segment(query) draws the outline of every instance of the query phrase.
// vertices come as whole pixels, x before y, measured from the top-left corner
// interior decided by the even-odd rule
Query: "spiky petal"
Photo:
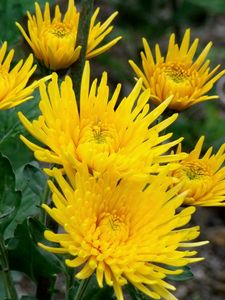
[[[53,193],[52,197],[55,207],[51,209],[48,205],[43,205],[48,214],[65,229],[63,233],[54,233],[50,231],[45,231],[45,239],[58,244],[59,248],[38,244],[48,251],[56,253],[68,253],[73,257],[65,261],[68,266],[72,268],[80,267],[75,273],[78,279],[85,279],[96,273],[97,282],[101,288],[105,284],[113,286],[117,300],[124,300],[122,287],[129,282],[141,291],[153,299],[177,299],[168,290],[175,290],[174,286],[165,281],[168,274],[178,275],[182,273],[182,267],[188,264],[202,260],[202,258],[192,258],[198,252],[189,250],[189,248],[202,245],[208,242],[192,242],[199,234],[199,226],[180,228],[188,223],[195,209],[194,207],[186,207],[176,214],[176,210],[182,203],[186,193],[178,195],[179,186],[169,189],[172,179],[164,172],[157,175],[150,185],[146,182],[141,182],[134,184],[130,181],[122,180],[118,181],[109,170],[96,178],[89,173],[87,167],[83,164],[76,174],[75,179],[76,188],[72,188],[64,178],[58,169],[53,170],[59,189],[52,182],[48,182]],[[177,270],[171,271],[171,266],[176,267]]]
[[[170,102],[170,98],[149,113],[149,90],[142,91],[142,83],[140,79],[129,95],[120,101],[117,108],[116,105],[121,87],[119,83],[112,96],[109,96],[109,88],[107,82],[107,73],[103,73],[100,83],[95,80],[90,84],[90,67],[87,61],[84,70],[81,84],[80,103],[80,113],[78,110],[71,79],[68,75],[59,87],[56,73],[52,75],[52,79],[47,88],[43,83],[40,88],[41,97],[40,106],[41,114],[38,119],[31,122],[20,112],[19,118],[28,131],[45,146],[38,146],[22,136],[21,138],[30,149],[34,151],[36,158],[41,161],[62,165],[66,168],[68,174],[77,169],[78,165],[83,162],[88,164],[89,168],[92,172],[104,172],[109,166],[118,176],[134,176],[138,178],[150,173],[158,171],[160,165],[169,162],[173,163],[182,158],[184,154],[174,155],[166,155],[169,149],[183,139],[168,141],[172,134],[161,135],[159,134],[177,118],[176,114],[155,125],[151,125],[163,112]]]
[[[30,55],[24,63],[21,59],[11,70],[11,63],[13,59],[14,51],[12,48],[6,56],[7,48],[7,42],[4,42],[0,49],[0,110],[9,109],[18,105],[32,98],[32,94],[35,88],[39,86],[40,82],[48,80],[52,76],[48,76],[38,81],[36,81],[29,85],[28,82],[35,71],[37,65],[33,65],[33,55]]]

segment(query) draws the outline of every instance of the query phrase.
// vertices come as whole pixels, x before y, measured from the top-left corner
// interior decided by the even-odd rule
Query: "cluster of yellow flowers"
[[[30,121],[20,112],[19,117],[23,125],[39,143],[35,143],[22,136],[22,140],[34,153],[37,160],[51,164],[52,168],[46,168],[45,172],[55,180],[49,181],[54,207],[44,204],[43,208],[64,229],[64,233],[45,232],[45,239],[56,243],[56,248],[40,244],[42,248],[55,253],[68,253],[72,257],[64,262],[70,267],[80,267],[76,277],[83,280],[95,273],[100,288],[104,283],[113,287],[118,300],[124,300],[122,287],[129,282],[139,290],[153,299],[177,299],[168,290],[175,290],[174,286],[165,281],[168,274],[178,275],[182,273],[182,267],[202,259],[193,257],[198,252],[187,249],[207,243],[192,241],[199,236],[199,226],[183,228],[190,220],[196,206],[225,206],[225,167],[222,166],[225,160],[225,143],[214,155],[211,148],[201,157],[204,136],[200,138],[193,150],[189,154],[181,151],[181,139],[171,140],[172,134],[164,132],[176,120],[178,112],[156,123],[166,110],[170,109],[179,112],[197,103],[218,97],[206,95],[213,85],[225,72],[215,74],[219,66],[211,70],[206,58],[211,46],[210,42],[194,62],[194,57],[198,44],[198,38],[190,45],[190,30],[186,30],[180,47],[176,42],[174,33],[170,38],[166,58],[162,56],[158,44],[155,48],[155,60],[146,39],[143,40],[144,50],[141,54],[142,62],[142,70],[131,60],[130,64],[137,76],[137,82],[127,97],[119,99],[121,87],[119,83],[112,94],[107,83],[107,73],[103,73],[100,81],[90,81],[90,63],[86,61],[81,81],[80,98],[76,99],[72,79],[68,75],[59,85],[57,73],[26,86],[36,67],[32,67],[33,58],[31,54],[25,63],[21,61],[10,71],[10,64],[13,57],[13,49],[2,63],[8,44],[4,43],[0,51],[0,109],[8,109],[25,101],[30,98],[35,87],[40,86],[40,116],[35,120]],[[47,2],[43,15],[38,4],[34,4],[36,12],[33,17],[28,11],[28,33],[17,23],[20,30],[33,51],[36,58],[50,70],[68,69],[80,56],[81,45],[76,44],[79,21],[79,14],[73,0],[69,0],[67,11],[62,21],[60,9],[56,5],[54,16],[51,20],[49,4]],[[121,38],[119,37],[96,49],[113,28],[109,26],[117,13],[108,18],[103,24],[99,23],[95,24],[99,9],[92,15],[88,37],[86,58],[91,58],[109,49]],[[150,109],[149,101],[153,101],[157,108]],[[174,145],[178,149],[172,152]],[[170,265],[176,268],[171,270]]]

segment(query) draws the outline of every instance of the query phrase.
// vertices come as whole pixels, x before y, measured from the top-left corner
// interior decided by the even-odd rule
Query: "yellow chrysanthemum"
[[[173,176],[177,178],[184,183],[182,190],[188,190],[188,194],[185,199],[185,203],[189,205],[210,206],[225,206],[225,167],[222,166],[225,160],[225,144],[222,145],[216,154],[211,155],[213,150],[211,146],[201,159],[200,156],[202,150],[202,146],[204,141],[204,137],[202,136],[197,143],[194,149],[190,153],[187,158],[181,161],[180,169],[179,168],[173,172]],[[177,152],[181,151],[180,147]]]
[[[53,193],[52,197],[55,207],[51,208],[44,204],[43,207],[54,220],[64,229],[66,233],[54,233],[48,230],[44,232],[45,238],[52,242],[59,243],[59,248],[39,244],[42,248],[55,253],[69,253],[72,257],[64,262],[70,267],[82,267],[75,276],[79,279],[85,279],[89,277],[95,272],[98,283],[101,288],[104,283],[113,287],[118,300],[123,300],[122,286],[130,282],[138,289],[153,299],[162,299],[173,300],[177,299],[167,290],[175,290],[175,287],[165,281],[167,274],[177,275],[182,273],[181,267],[200,260],[202,258],[191,258],[198,252],[188,250],[188,248],[205,244],[207,242],[189,242],[199,236],[199,226],[182,229],[179,228],[188,223],[195,208],[190,206],[176,213],[176,209],[182,204],[185,193],[178,195],[179,186],[168,189],[171,184],[171,177],[167,177],[165,173],[156,176],[154,181],[149,185],[145,182],[134,184],[130,181],[116,180],[109,171],[97,178],[90,175],[88,170],[83,168],[77,172],[75,178],[76,188],[72,189],[56,167],[53,172],[60,189],[60,191],[50,180],[49,185]],[[169,266],[178,267],[174,272]]]
[[[28,18],[28,27],[29,37],[20,24],[16,23],[21,32],[33,51],[38,60],[39,60],[45,64],[45,66],[53,70],[57,70],[67,68],[75,62],[79,58],[81,47],[80,45],[76,45],[77,34],[79,21],[79,14],[74,3],[74,0],[69,0],[68,4],[68,8],[63,19],[58,5],[56,5],[54,18],[51,20],[49,3],[46,3],[44,13],[42,14],[39,4],[35,2],[35,10],[36,14],[32,16],[29,11],[27,12]],[[111,31],[113,28],[110,24],[117,14],[117,12],[113,13],[102,25],[99,21],[96,25],[95,22],[99,11],[97,8],[92,17],[89,32],[87,48],[87,59],[98,55],[106,51],[118,42],[117,41],[122,37],[115,38],[110,42],[98,48],[96,48]]]
[[[141,70],[133,61],[129,61],[138,78],[143,78],[143,84],[144,88],[150,88],[153,102],[157,105],[164,101],[167,98],[172,95],[174,96],[169,106],[170,109],[181,111],[195,104],[208,100],[218,98],[218,96],[210,96],[206,94],[212,89],[213,85],[221,76],[225,74],[225,70],[224,70],[216,75],[215,74],[219,67],[219,65],[211,71],[209,67],[210,61],[205,59],[213,43],[208,43],[198,58],[194,62],[194,56],[196,52],[199,40],[197,38],[190,46],[190,31],[188,28],[185,33],[180,48],[175,41],[175,34],[171,34],[166,57],[164,58],[161,54],[158,43],[155,47],[155,61],[147,41],[143,38],[144,52],[141,52],[142,64],[143,69]]]
[[[42,114],[38,119],[31,122],[21,113],[19,113],[20,120],[28,131],[46,147],[41,147],[31,142],[22,136],[21,138],[28,147],[33,150],[36,158],[41,161],[58,164],[70,168],[76,169],[80,162],[86,162],[92,171],[104,172],[110,166],[116,173],[126,175],[139,175],[143,173],[155,172],[159,163],[172,162],[182,158],[176,155],[165,155],[170,148],[177,144],[181,139],[165,143],[173,135],[170,133],[159,137],[159,133],[171,124],[177,117],[177,113],[150,128],[149,127],[165,110],[171,99],[168,99],[154,110],[149,113],[149,90],[142,92],[142,80],[138,81],[131,93],[119,103],[117,108],[115,108],[121,87],[119,83],[109,101],[109,88],[107,84],[107,73],[103,73],[99,86],[96,78],[90,86],[90,67],[87,61],[84,70],[81,84],[80,103],[80,112],[79,114],[71,79],[67,75],[59,90],[57,79],[57,74],[53,74],[47,90],[45,84],[41,85],[40,91],[41,95],[40,108]]]
[[[31,54],[24,63],[22,59],[16,64],[12,70],[10,70],[10,66],[14,55],[14,49],[10,50],[7,56],[5,57],[7,49],[7,42],[5,41],[0,49],[0,110],[9,109],[18,105],[31,98],[32,98],[31,94],[38,85],[37,80],[32,84],[27,86],[28,81],[34,72],[37,66],[33,66],[33,57]]]

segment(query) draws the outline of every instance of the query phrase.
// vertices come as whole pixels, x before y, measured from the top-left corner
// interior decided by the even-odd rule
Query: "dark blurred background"
[[[225,66],[225,0],[125,0],[95,0],[95,7],[101,7],[99,19],[103,21],[114,11],[118,9],[119,13],[114,22],[114,30],[109,37],[122,35],[123,39],[108,52],[92,60],[92,76],[99,76],[104,69],[108,72],[110,84],[114,87],[120,81],[123,85],[122,93],[126,95],[134,84],[134,75],[127,61],[131,58],[140,65],[140,52],[142,48],[141,38],[146,37],[153,50],[155,43],[159,43],[163,53],[167,48],[169,36],[172,32],[176,33],[177,41],[181,40],[186,28],[191,28],[192,42],[196,36],[200,38],[198,53],[200,53],[209,41],[213,41],[213,47],[209,55],[211,62],[211,68],[221,63],[221,71]],[[204,256],[206,260],[192,267],[195,278],[184,283],[180,282],[176,284],[177,288],[176,296],[181,300],[225,300],[225,208],[199,208],[192,223],[201,225],[202,230],[201,239],[210,240],[210,244],[199,249],[200,256]],[[224,85],[225,79],[222,78],[215,86],[211,94],[219,94],[220,99],[207,102],[194,106],[186,111],[181,113],[177,122],[170,127],[170,131],[174,132],[175,137],[184,136],[184,147],[187,151],[191,150],[201,135],[206,135],[204,150],[213,145],[216,151],[220,145],[225,142],[225,90]],[[34,12],[34,0],[0,0],[0,41],[8,40],[9,47],[16,50],[15,61],[22,57],[26,58],[30,51],[15,25],[15,20],[26,26],[27,19],[26,10]],[[18,275],[18,288],[24,293],[33,287],[27,279]],[[67,1],[57,1],[49,0],[51,5],[58,3],[64,11],[67,7]],[[45,1],[39,0],[43,9]],[[79,8],[80,2],[76,0],[76,4]],[[59,283],[59,289],[64,287]]]

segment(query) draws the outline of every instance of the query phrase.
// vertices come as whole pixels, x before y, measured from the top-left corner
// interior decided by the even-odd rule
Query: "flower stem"
[[[68,268],[67,267],[66,286],[66,295],[65,299],[68,300],[73,300],[76,293],[75,294],[74,279],[74,269]]]
[[[54,276],[46,277],[39,277],[37,284],[36,293],[36,298],[41,300],[42,299],[47,299],[54,300],[55,296],[55,290],[54,288],[57,276],[53,275]],[[42,207],[41,209],[39,219],[42,224],[46,226],[50,229],[54,228],[53,232],[57,231],[58,227],[56,222],[51,221],[47,216],[46,212]],[[50,189],[48,183],[48,179],[46,182],[43,195],[40,205],[49,203],[48,202],[49,197],[50,193]]]
[[[82,47],[79,60],[72,66],[71,70],[71,74],[75,84],[75,91],[77,102],[78,108],[79,106],[79,100],[81,81],[84,66],[86,57],[86,53],[87,49],[88,39],[90,24],[93,8],[93,4],[94,0],[82,0],[81,3],[81,9],[78,28],[77,40],[76,44],[82,46]]]
[[[50,194],[50,190],[48,185],[48,181],[47,179],[44,191],[43,198],[42,197],[40,205],[48,203],[47,202]],[[46,225],[46,214],[45,210],[41,208],[40,215],[39,219],[42,224]]]
[[[77,292],[75,296],[74,300],[82,300],[85,294],[86,289],[91,279],[91,275],[90,277],[84,280],[82,280],[80,284]]]
[[[7,251],[5,247],[3,236],[1,234],[0,239],[0,259],[2,270],[2,274],[4,282],[6,294],[6,297],[12,300],[18,300],[18,299],[15,287],[11,276],[10,271],[8,260]]]

